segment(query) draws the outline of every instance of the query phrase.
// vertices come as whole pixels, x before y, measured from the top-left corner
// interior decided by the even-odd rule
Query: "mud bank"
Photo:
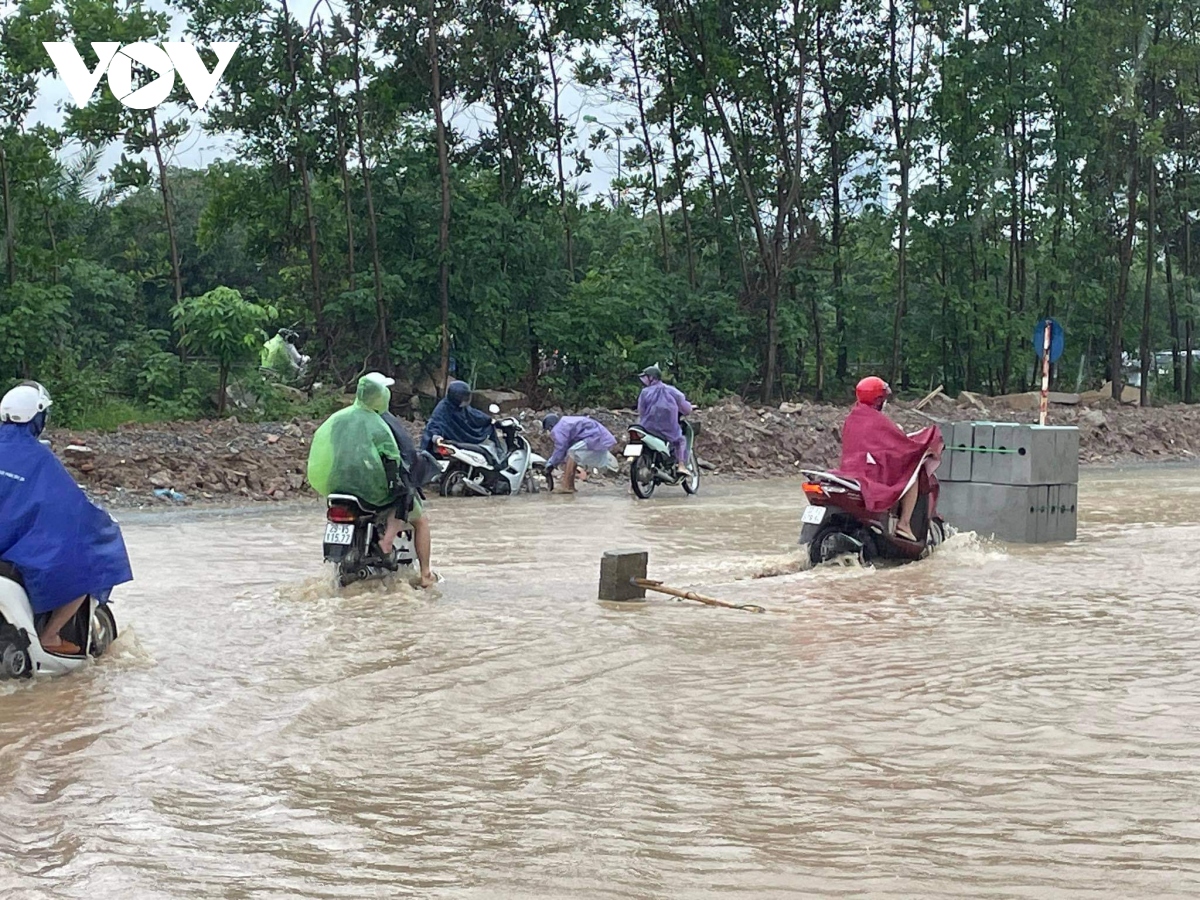
[[[111,433],[51,431],[53,448],[80,484],[106,505],[123,507],[270,502],[313,496],[304,479],[309,441],[320,422],[300,419],[281,423],[243,423],[234,418],[228,420],[123,426]],[[737,478],[765,478],[836,465],[840,450],[840,426],[846,415],[846,407],[803,402],[770,407],[753,406],[732,398],[696,412],[698,454],[707,473]],[[1192,460],[1200,458],[1200,408],[1180,406],[1153,408],[1075,406],[1053,408],[1050,423],[1080,426],[1083,464]],[[889,406],[888,411],[908,431],[931,424],[930,416],[943,420],[1031,421],[1036,413],[995,411],[988,414],[942,402],[919,413],[901,402]],[[631,410],[566,409],[567,413],[591,415],[610,428],[623,445],[625,427],[636,418]],[[552,445],[540,429],[542,411],[516,411],[536,449],[548,455]],[[423,421],[405,423],[414,436],[419,436]]]

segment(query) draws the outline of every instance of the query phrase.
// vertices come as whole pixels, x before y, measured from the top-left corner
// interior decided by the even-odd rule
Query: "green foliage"
[[[192,171],[169,165],[193,112],[180,91],[152,115],[117,104],[103,85],[87,108],[69,107],[58,130],[32,122],[38,86],[49,66],[41,41],[156,40],[170,23],[159,9],[95,0],[28,0],[0,19],[0,376],[49,379],[66,418],[209,414],[232,376],[261,397],[265,416],[294,413],[287,395],[260,388],[253,363],[267,321],[296,322],[322,382],[346,384],[367,364],[414,382],[439,372],[444,327],[459,371],[483,386],[549,387],[560,402],[630,402],[641,366],[659,360],[690,395],[807,393],[842,398],[859,375],[896,370],[898,388],[1021,390],[1030,378],[1029,327],[1050,312],[1067,326],[1066,387],[1080,369],[1091,386],[1112,374],[1109,352],[1181,344],[1200,311],[1200,13],[1183,0],[1141,5],[1033,0],[958,5],[926,0],[824,0],[796,7],[778,0],[697,0],[684,4],[438,2],[432,27],[427,3],[348,0],[302,23],[279,5],[247,0],[176,0],[194,38],[243,42],[197,126],[235,140],[235,159]],[[447,150],[450,252],[441,257],[442,141]],[[430,48],[435,47],[442,109],[459,111],[438,131]],[[100,172],[101,149],[118,142],[121,162]],[[540,361],[555,354],[566,363],[543,375]],[[1157,208],[1149,215],[1147,185],[1154,171]],[[449,294],[443,319],[442,264]]]
[[[172,309],[172,318],[181,335],[180,345],[190,350],[214,357],[221,368],[227,371],[235,364],[253,359],[266,337],[263,327],[278,315],[274,307],[260,305],[243,299],[238,291],[225,287],[218,287],[199,297],[186,298]]]

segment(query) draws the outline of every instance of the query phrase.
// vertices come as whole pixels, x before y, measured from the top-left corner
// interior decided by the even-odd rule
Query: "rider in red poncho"
[[[928,458],[935,465],[940,456],[943,444],[939,430],[932,426],[909,436],[882,412],[892,389],[882,379],[874,376],[862,379],[856,387],[857,402],[844,423],[842,431],[842,459],[836,474],[859,481],[866,508],[873,512],[885,512],[899,503],[899,518],[895,534],[903,540],[918,541],[912,530],[912,516],[923,485],[927,492],[932,474],[932,465],[921,465]]]

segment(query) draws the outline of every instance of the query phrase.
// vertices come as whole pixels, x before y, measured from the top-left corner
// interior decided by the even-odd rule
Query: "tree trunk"
[[[1165,273],[1165,279],[1168,301],[1168,307],[1169,327],[1171,336],[1172,370],[1173,391],[1177,399],[1182,397],[1182,362],[1180,350],[1180,321],[1174,288],[1170,246],[1168,241],[1164,241]]]
[[[7,159],[6,151],[0,146],[0,192],[2,196],[4,208],[5,246],[6,275],[7,283],[10,288],[15,284],[16,276],[15,245],[15,218],[10,190]]]
[[[177,305],[182,299],[182,280],[176,230],[168,182],[167,170],[162,153],[155,112],[150,112],[150,119],[152,144],[156,160],[164,209],[164,219],[167,231],[174,292],[174,301]]]
[[[449,381],[449,358],[450,342],[449,319],[449,272],[448,263],[451,204],[450,177],[446,131],[443,113],[437,37],[439,25],[436,13],[436,0],[430,0],[429,10],[427,46],[431,75],[432,103],[435,121],[437,150],[441,188],[441,215],[439,223],[439,292],[441,323],[441,346],[439,378],[440,389],[444,397]]]
[[[636,45],[637,37],[635,33],[628,43],[627,48],[630,54],[634,75],[636,100],[640,127],[650,169],[652,189],[657,212],[664,270],[669,272],[671,267],[670,251],[665,222],[664,208],[653,145],[648,128],[641,72],[638,60]]]
[[[1112,398],[1120,401],[1124,382],[1122,364],[1122,338],[1125,309],[1128,296],[1134,233],[1136,229],[1139,164],[1138,166],[1138,135],[1136,126],[1130,130],[1129,167],[1127,181],[1127,216],[1119,251],[1119,270],[1117,290],[1113,296],[1110,319],[1109,360],[1112,383]]]
[[[848,354],[845,313],[842,295],[843,277],[843,266],[841,250],[842,232],[842,218],[840,182],[843,172],[843,162],[841,156],[841,136],[844,113],[834,101],[828,76],[822,26],[823,16],[818,12],[815,22],[816,56],[829,150],[831,202],[831,239],[833,256],[831,285],[835,312],[835,338],[837,346],[836,377],[842,381],[848,376]]]
[[[391,375],[390,343],[388,331],[388,314],[383,292],[381,264],[377,228],[377,220],[373,198],[370,162],[366,150],[365,118],[363,114],[360,53],[361,41],[361,21],[356,14],[354,24],[354,39],[355,45],[353,74],[355,87],[354,106],[356,125],[358,153],[361,166],[367,214],[368,237],[372,255],[372,265],[376,312],[377,349],[384,374]]]
[[[218,417],[223,416],[226,410],[227,392],[229,369],[228,365],[222,364],[219,367],[219,380],[217,404],[216,412]]]
[[[684,172],[679,153],[682,141],[676,120],[676,100],[674,92],[674,83],[669,48],[665,56],[665,73],[670,134],[677,190],[685,236],[689,286],[694,289],[697,285],[694,245],[687,199]]]
[[[313,293],[313,310],[318,334],[324,335],[323,299],[320,268],[320,256],[315,213],[312,198],[311,180],[304,152],[298,145],[303,128],[299,120],[299,111],[295,105],[295,96],[298,91],[298,83],[291,15],[286,0],[280,7],[285,21],[284,30],[287,37],[285,52],[290,91],[284,102],[293,110],[293,121],[289,123],[293,131],[291,138],[295,142],[291,149],[293,162],[296,166],[300,177],[305,208],[308,252]],[[328,336],[325,336],[326,349],[328,352]]]
[[[542,27],[543,39],[543,46],[547,55],[551,79],[555,142],[560,209],[564,231],[566,263],[573,284],[575,278],[575,268],[573,238],[570,217],[565,174],[563,136],[563,125],[560,109],[561,87],[555,60],[554,45],[541,3],[535,2],[534,7]]]
[[[1149,383],[1151,372],[1157,370],[1151,345],[1151,319],[1153,274],[1156,260],[1154,245],[1155,240],[1156,186],[1156,165],[1154,160],[1150,158],[1149,162],[1146,225],[1146,271],[1140,345],[1141,366],[1140,405],[1144,408],[1150,406],[1150,392]]]
[[[911,153],[909,134],[911,130],[911,110],[907,129],[902,118],[902,103],[900,95],[900,63],[897,53],[898,32],[899,28],[897,0],[889,0],[888,14],[889,22],[889,59],[888,94],[891,110],[891,119],[900,179],[900,199],[896,298],[893,322],[893,342],[890,375],[894,383],[902,380],[902,330],[907,304],[907,250]],[[910,95],[913,88],[913,72],[915,64],[916,23],[910,29],[907,90]]]

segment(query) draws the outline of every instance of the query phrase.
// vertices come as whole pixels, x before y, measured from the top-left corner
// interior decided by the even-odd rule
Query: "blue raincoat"
[[[446,396],[437,405],[427,423],[422,436],[421,449],[430,451],[433,437],[440,436],[449,441],[460,444],[483,444],[490,440],[493,432],[491,416],[468,405],[461,405],[470,397],[470,387],[463,381],[454,381],[449,385]]]
[[[0,558],[16,567],[22,575],[34,614],[50,611],[88,593],[103,599],[114,586],[133,580],[130,564],[119,526],[107,512],[92,504],[51,450],[38,441],[32,424],[0,424]]]

